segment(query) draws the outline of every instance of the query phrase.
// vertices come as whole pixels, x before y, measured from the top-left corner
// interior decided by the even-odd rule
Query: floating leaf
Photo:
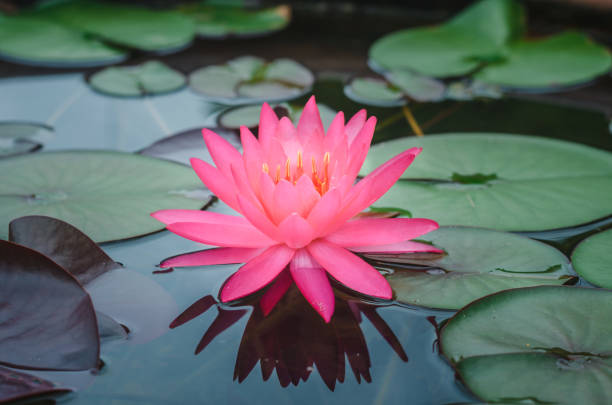
[[[589,237],[583,241],[577,246],[572,254],[572,263],[577,273],[588,281],[599,286],[612,289],[612,231],[610,229]]]
[[[185,76],[181,73],[173,69],[158,61],[150,61],[138,66],[120,67],[110,67],[96,73],[89,78],[89,84],[95,89],[103,93],[118,96],[138,96],[171,92],[184,86],[186,82]]]
[[[47,125],[28,122],[10,121],[0,122],[0,157],[12,156],[32,152],[42,148],[41,140],[46,138],[52,133],[53,129]]]
[[[612,56],[606,48],[593,42],[586,36],[577,32],[569,31],[557,35],[538,40],[525,40],[512,43],[508,48],[504,63],[496,63],[488,65],[473,76],[478,80],[503,86],[522,89],[568,86],[586,82],[609,71],[612,65]]]
[[[253,10],[246,9],[236,6],[213,5],[199,4],[191,4],[180,7],[180,12],[192,18],[196,22],[197,35],[207,38],[223,38],[229,36],[256,36],[269,33],[283,29],[289,23],[291,16],[291,9],[287,6],[280,5],[276,7]]]
[[[306,93],[311,87],[314,82],[314,75],[306,68],[300,64],[288,59],[278,59],[267,63],[260,58],[245,56],[228,61],[226,65],[208,66],[197,70],[191,73],[189,77],[190,86],[196,91],[206,96],[212,101],[225,104],[243,104],[267,101],[279,101],[298,97]]]
[[[403,30],[388,35],[376,41],[370,49],[369,57],[376,65],[388,70],[396,70],[409,69],[428,76],[442,77],[466,74],[477,68],[483,59],[496,59],[503,45],[523,32],[523,11],[521,6],[512,0],[482,0],[469,7],[445,24],[435,27],[427,27]]]
[[[45,215],[54,217],[70,223],[88,235],[96,242],[115,240],[138,236],[163,229],[163,225],[149,216],[152,211],[168,208],[199,209],[210,201],[211,195],[202,185],[191,169],[175,163],[133,154],[105,151],[72,151],[68,152],[54,152],[25,155],[0,161],[0,172],[4,174],[0,179],[0,237],[5,239],[8,223],[13,219],[27,215]]]
[[[190,165],[189,161],[193,156],[209,163],[214,164],[202,136],[202,128],[195,128],[160,140],[140,151],[139,153],[144,155],[173,161],[187,165]],[[222,128],[209,128],[225,139],[237,149],[241,150],[241,144],[239,136],[233,131]]]
[[[6,403],[42,395],[67,393],[71,391],[70,389],[56,386],[52,383],[35,376],[6,368],[0,366],[0,403]]]
[[[34,250],[48,257],[70,273],[82,284],[86,284],[102,274],[114,269],[122,267],[110,258],[101,248],[86,235],[71,225],[58,219],[44,216],[26,216],[11,221],[9,225],[9,240]]]
[[[0,58],[23,64],[56,67],[88,67],[105,65],[121,62],[127,58],[127,54],[123,51],[105,44],[98,40],[84,35],[80,31],[74,30],[44,18],[35,16],[17,16],[0,19]]]
[[[132,332],[131,341],[137,343],[151,340],[167,331],[167,325],[176,313],[176,304],[166,291],[152,280],[132,270],[123,269],[121,265],[115,262],[96,244],[78,229],[69,224],[54,218],[41,216],[29,216],[16,219],[10,223],[9,232],[11,240],[44,254],[71,274],[82,284],[91,296],[95,308],[101,337],[108,338],[125,337],[128,333],[115,321],[119,321],[128,326]]]
[[[245,126],[249,128],[256,128],[259,123],[261,108],[261,104],[256,105],[240,106],[229,109],[218,116],[218,125],[224,128],[238,130],[241,126]],[[271,106],[275,109],[281,108],[285,110],[294,124],[298,124],[304,106],[299,106],[284,103]],[[337,112],[323,104],[318,104],[320,116],[324,126],[327,129],[333,120]]]
[[[456,368],[465,384],[478,396],[486,401],[495,402],[513,398],[517,401],[529,398],[538,403],[572,404],[585,403],[593,404],[606,403],[612,394],[612,377],[608,371],[612,366],[612,347],[609,337],[612,332],[612,316],[609,309],[612,305],[612,292],[604,290],[574,287],[538,287],[506,291],[486,297],[467,306],[448,321],[441,332],[441,350],[451,361],[457,363]]]
[[[400,263],[409,267],[397,267],[395,272],[387,278],[395,292],[397,300],[404,303],[434,308],[457,309],[480,297],[506,289],[539,285],[559,285],[567,282],[569,278],[569,261],[562,253],[543,243],[515,234],[484,229],[464,227],[442,227],[423,236],[423,240],[445,251],[445,255],[441,255],[405,254],[366,254],[365,256],[379,261]]]
[[[344,89],[345,95],[349,98],[359,103],[376,106],[387,107],[400,106],[406,103],[402,92],[396,87],[391,85],[386,81],[381,79],[365,77],[366,78],[354,78]]]
[[[168,52],[180,49],[188,45],[192,41],[195,34],[195,25],[191,19],[175,11],[159,10],[153,10],[149,8],[115,2],[91,1],[80,1],[76,0],[63,2],[43,8],[39,11],[40,15],[100,38],[111,43],[147,51]]]
[[[428,77],[419,75],[406,71],[391,71],[386,76],[387,80],[405,93],[412,99],[419,102],[427,102],[440,101],[444,99],[445,91],[445,85],[441,81]]]
[[[443,225],[465,225],[515,231],[535,231],[574,226],[604,217],[612,213],[612,157],[610,153],[582,145],[550,139],[502,134],[465,134],[429,135],[423,138],[403,138],[373,146],[362,168],[363,176],[399,152],[412,147],[423,147],[423,151],[401,178],[412,181],[398,181],[376,204],[398,207],[411,211],[415,217],[431,218]],[[480,184],[464,184],[453,180],[453,172],[467,178],[482,175],[497,177]]]
[[[98,333],[93,305],[87,293],[73,277],[50,259],[35,251],[23,246],[5,241],[0,241],[0,363],[14,367],[31,369],[72,370],[86,370],[97,366],[99,351]]]

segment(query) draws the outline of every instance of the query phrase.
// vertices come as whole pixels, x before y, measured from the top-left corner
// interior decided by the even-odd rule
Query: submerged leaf
[[[87,370],[97,366],[99,351],[98,331],[92,302],[88,294],[72,276],[49,258],[29,248],[5,241],[0,241],[0,363],[14,367],[30,369],[67,370]]]
[[[0,403],[6,403],[14,401],[22,400],[40,395],[57,394],[70,392],[71,390],[67,388],[59,387],[50,382],[35,376],[6,368],[0,366]]]

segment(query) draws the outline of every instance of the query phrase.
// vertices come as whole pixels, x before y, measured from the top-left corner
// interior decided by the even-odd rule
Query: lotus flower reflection
[[[305,106],[297,127],[286,117],[279,119],[267,103],[262,106],[257,140],[247,127],[240,127],[243,155],[221,137],[207,129],[203,129],[203,136],[216,167],[198,159],[191,159],[192,166],[205,185],[222,200],[242,216],[235,216],[203,211],[173,209],[157,211],[151,215],[164,223],[171,232],[194,241],[219,247],[170,258],[162,263],[161,267],[246,263],[227,280],[220,293],[221,301],[226,302],[244,297],[275,281],[262,300],[262,309],[266,315],[294,282],[312,307],[328,322],[334,311],[334,295],[326,273],[350,288],[367,295],[385,299],[392,298],[392,290],[383,276],[355,253],[396,253],[438,251],[431,246],[409,241],[437,228],[437,223],[429,219],[411,218],[353,218],[378,199],[395,183],[422,149],[413,148],[400,153],[354,184],[369,149],[376,122],[374,116],[367,119],[365,110],[361,110],[345,124],[343,113],[337,113],[326,134],[313,96]]]

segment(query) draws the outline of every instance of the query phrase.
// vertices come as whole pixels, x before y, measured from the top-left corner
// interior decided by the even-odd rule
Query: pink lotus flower
[[[328,322],[334,311],[334,295],[326,272],[344,285],[364,294],[385,299],[392,298],[392,290],[385,278],[355,253],[378,253],[431,252],[440,250],[410,240],[438,228],[437,223],[429,219],[411,218],[353,218],[378,199],[395,183],[422,149],[414,148],[404,151],[379,167],[355,185],[355,181],[369,149],[376,122],[374,116],[367,119],[365,110],[359,111],[345,126],[343,112],[338,113],[325,134],[314,96],[306,104],[296,129],[287,116],[279,119],[267,103],[262,105],[258,140],[245,126],[241,127],[242,155],[224,139],[208,129],[203,129],[203,136],[216,167],[198,159],[191,159],[192,166],[205,185],[222,200],[242,216],[234,216],[196,210],[160,210],[151,215],[164,223],[171,232],[194,241],[219,247],[170,258],[162,263],[161,267],[246,263],[225,282],[220,294],[221,301],[226,302],[244,297],[275,281],[262,299],[263,312],[268,314],[293,282],[316,311]]]

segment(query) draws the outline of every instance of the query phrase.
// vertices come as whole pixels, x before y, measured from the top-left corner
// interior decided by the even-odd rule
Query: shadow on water
[[[280,385],[285,388],[290,384],[296,386],[302,381],[306,382],[315,369],[329,389],[333,392],[337,382],[344,382],[346,373],[345,366],[347,360],[357,382],[372,382],[370,370],[372,364],[365,336],[360,326],[364,315],[403,362],[408,362],[408,357],[396,335],[376,310],[376,306],[353,298],[342,297],[337,294],[335,312],[331,321],[327,324],[310,306],[294,285],[269,315],[265,316],[258,300],[250,304],[253,308],[244,330],[236,358],[233,379],[243,383],[259,362],[263,381],[267,381],[275,371]],[[207,295],[188,307],[170,326],[175,328],[199,316],[213,307],[217,308],[218,314],[202,337],[195,350],[195,355],[202,353],[213,340],[247,314],[247,309],[233,308],[219,304],[211,295]]]

